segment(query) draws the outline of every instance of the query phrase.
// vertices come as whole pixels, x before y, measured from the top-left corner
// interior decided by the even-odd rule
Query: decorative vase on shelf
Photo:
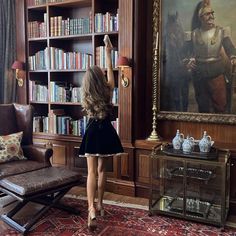
[[[199,146],[200,152],[205,153],[206,153],[210,152],[211,146],[211,136],[207,135],[207,133],[208,132],[204,131],[202,139],[199,141]]]
[[[188,154],[192,152],[194,147],[194,138],[192,137],[187,136],[187,137],[184,141],[182,145],[183,151],[183,153]]]
[[[172,141],[173,147],[173,149],[178,150],[180,150],[182,148],[182,144],[184,140],[184,136],[182,132],[181,134],[179,130],[177,130],[176,135],[173,139]]]

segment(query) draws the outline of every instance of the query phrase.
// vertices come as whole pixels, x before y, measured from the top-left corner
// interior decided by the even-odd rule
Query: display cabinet
[[[230,164],[230,152],[223,150],[217,150],[217,156],[213,159],[208,159],[206,155],[193,156],[173,154],[169,155],[163,152],[163,145],[161,148],[154,150],[150,157],[150,163],[151,177],[150,175],[151,186],[149,206],[150,214],[158,213],[206,223],[224,227],[229,209],[229,194]]]

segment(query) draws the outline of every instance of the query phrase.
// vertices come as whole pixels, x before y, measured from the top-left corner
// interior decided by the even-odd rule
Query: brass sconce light
[[[23,86],[24,82],[23,83],[23,78],[20,77],[20,71],[23,70],[23,62],[17,61],[17,60],[13,62],[15,63],[13,63],[11,68],[16,70],[16,79],[18,83],[18,86],[21,87]]]
[[[130,67],[129,66],[129,62],[128,58],[120,56],[118,59],[117,63],[117,67],[121,69],[121,83],[123,86],[124,87],[128,87],[129,85],[129,78],[125,76],[124,75],[124,68]]]

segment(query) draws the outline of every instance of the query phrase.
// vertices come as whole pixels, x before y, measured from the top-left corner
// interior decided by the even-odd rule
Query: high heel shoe
[[[96,209],[93,208],[89,209],[88,218],[88,228],[92,230],[95,230],[97,226],[97,224],[95,210]]]
[[[103,217],[105,215],[105,211],[103,207],[98,207],[97,205],[97,210],[99,213],[99,215]]]

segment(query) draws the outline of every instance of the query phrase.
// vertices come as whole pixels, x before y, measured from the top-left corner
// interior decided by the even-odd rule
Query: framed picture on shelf
[[[153,70],[157,70],[156,77],[158,88],[157,100],[158,104],[158,118],[162,119],[217,123],[232,124],[236,123],[236,24],[234,24],[236,17],[234,13],[236,6],[235,0],[229,0],[224,5],[221,0],[174,0],[153,0],[153,52],[158,51],[157,57],[154,56],[154,65]]]

